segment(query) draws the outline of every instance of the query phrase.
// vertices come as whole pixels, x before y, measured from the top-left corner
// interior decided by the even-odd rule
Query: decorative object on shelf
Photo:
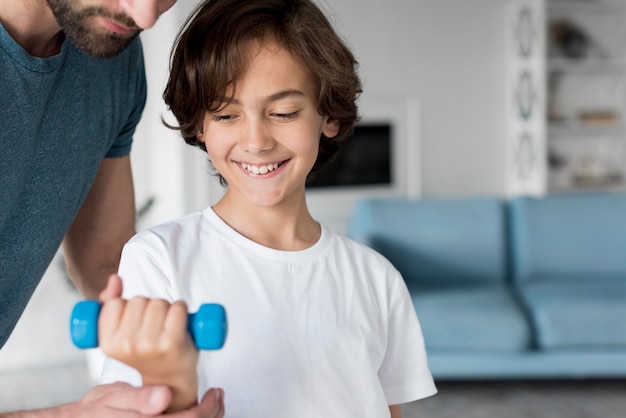
[[[528,69],[523,70],[519,76],[516,89],[516,95],[520,117],[527,121],[531,119],[537,98],[536,87],[533,85],[532,74]]]
[[[618,115],[614,111],[610,110],[599,110],[595,111],[584,111],[579,113],[578,118],[584,125],[589,126],[596,126],[600,127],[611,126],[616,124],[618,120]]]
[[[517,176],[521,179],[525,179],[533,173],[536,164],[538,160],[538,153],[535,147],[535,142],[532,137],[528,132],[523,132],[516,145],[517,147],[515,151]]]
[[[550,71],[548,75],[547,92],[547,99],[548,103],[547,108],[547,118],[549,123],[554,122],[561,122],[565,120],[565,116],[563,115],[556,98],[561,86],[561,81],[563,77],[563,71]]]
[[[562,193],[587,190],[604,191],[626,188],[626,132],[623,115],[626,104],[626,40],[626,1],[619,0],[546,0],[546,36],[548,47],[545,53],[547,84],[546,141],[549,148],[547,182],[550,186],[549,191]]]
[[[589,50],[592,45],[592,42],[589,36],[584,30],[574,23],[569,21],[552,21],[550,24],[550,36],[553,44],[557,51],[561,53],[563,57],[574,59],[581,59],[586,57]]]
[[[507,112],[507,177],[506,182],[507,194],[513,196],[521,194],[542,194],[545,190],[544,175],[545,171],[544,150],[544,105],[543,100],[544,68],[543,49],[544,41],[543,20],[544,0],[515,0],[508,7],[510,34],[508,38],[507,77],[511,86],[507,91],[511,105]]]
[[[580,187],[604,187],[616,185],[623,181],[623,176],[620,170],[611,166],[609,162],[597,155],[589,154],[579,160],[572,171],[572,180],[574,184]]]
[[[567,158],[562,154],[552,149],[548,149],[548,167],[554,170],[558,170],[566,166],[568,162]]]
[[[533,52],[533,47],[535,46],[536,30],[535,22],[533,22],[532,13],[531,9],[528,7],[523,7],[519,13],[519,18],[516,27],[516,31],[517,43],[519,47],[519,55],[525,58],[529,57]]]

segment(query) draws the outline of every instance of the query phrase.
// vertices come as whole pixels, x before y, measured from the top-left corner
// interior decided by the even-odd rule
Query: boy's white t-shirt
[[[220,303],[226,308],[229,332],[222,350],[201,352],[198,367],[200,397],[212,386],[225,389],[226,417],[389,417],[388,405],[404,403],[432,395],[436,390],[428,365],[422,334],[409,294],[399,273],[382,255],[323,226],[321,237],[315,245],[303,251],[279,251],[262,246],[242,236],[221,220],[211,208],[139,233],[124,248],[119,272],[124,281],[124,297],[141,296],[185,301],[193,313],[204,303]],[[107,358],[100,383],[125,381],[138,386],[142,379],[133,368]]]

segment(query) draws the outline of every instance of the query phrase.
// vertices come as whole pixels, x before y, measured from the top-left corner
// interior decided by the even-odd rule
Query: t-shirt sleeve
[[[140,374],[138,371],[123,363],[108,357],[106,357],[103,364],[103,369],[98,384],[107,384],[117,382],[125,382],[137,387],[142,386],[142,379]]]
[[[128,114],[128,118],[115,141],[107,153],[105,158],[116,158],[128,155],[130,153],[134,134],[145,107],[147,95],[147,86],[142,48],[141,43],[138,39],[130,48],[132,48],[131,61],[132,59],[131,71],[135,75],[130,85],[130,89],[134,94],[129,97],[130,109]]]
[[[432,376],[428,367],[426,351],[421,328],[408,291],[402,279],[397,272],[398,279],[394,281],[390,292],[388,326],[388,334],[387,349],[381,366],[379,370],[379,378],[383,387],[389,405],[402,404],[433,395],[437,392]]]
[[[124,246],[121,257],[118,273],[123,282],[123,298],[128,299],[138,296],[163,299],[172,302],[179,298],[178,293],[172,286],[169,259],[164,252],[159,251],[159,239],[149,231],[144,231],[139,238],[135,237]]]

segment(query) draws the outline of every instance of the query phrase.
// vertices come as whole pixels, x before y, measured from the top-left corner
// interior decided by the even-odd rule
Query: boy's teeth
[[[257,166],[251,165],[244,163],[242,163],[242,167],[250,172],[254,174],[265,174],[278,168],[279,163],[270,164],[261,166]]]

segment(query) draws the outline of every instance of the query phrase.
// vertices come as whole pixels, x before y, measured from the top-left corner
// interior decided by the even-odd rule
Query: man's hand
[[[152,417],[187,418],[223,418],[225,413],[224,402],[224,395],[222,389],[212,389],[207,392],[199,404],[187,410],[172,414],[163,414],[171,401],[171,393],[167,387],[161,386],[155,386],[133,387],[125,383],[116,383],[105,385],[100,385],[93,388],[78,402],[57,407],[28,411],[23,411],[4,414],[0,414],[1,418],[49,418],[53,417],[66,418],[80,417],[99,418],[135,418]]]
[[[222,389],[213,388],[206,392],[201,401],[198,405],[186,410],[177,413],[166,415],[167,417],[174,418],[222,418],[225,416],[224,393]]]
[[[79,402],[68,406],[68,417],[84,416],[89,417],[135,418],[160,416],[172,418],[223,418],[225,413],[223,389],[211,389],[203,397],[201,402],[192,408],[173,414],[163,414],[171,401],[171,392],[164,386],[147,386],[136,388],[124,383],[115,383],[107,385],[101,385],[94,388]]]
[[[83,399],[70,407],[73,416],[106,417],[139,417],[160,415],[165,411],[171,401],[172,395],[169,389],[164,386],[157,386],[153,387],[147,386],[136,388],[126,383],[117,383],[96,386],[85,395]]]
[[[165,387],[151,387],[147,386],[136,388],[124,383],[115,383],[108,385],[101,385],[94,388],[79,402],[70,406],[70,417],[81,416],[98,418],[102,417],[123,418],[130,417],[135,418],[160,416],[172,418],[223,418],[225,413],[223,389],[211,389],[203,397],[199,404],[189,409],[172,414],[163,414],[171,401],[171,392]]]

